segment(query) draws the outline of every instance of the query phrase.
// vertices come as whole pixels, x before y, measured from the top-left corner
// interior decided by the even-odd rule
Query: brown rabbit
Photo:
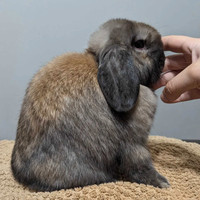
[[[13,174],[16,180],[33,190],[40,191],[50,191],[71,188],[120,180],[148,184],[161,188],[170,186],[168,181],[156,171],[152,164],[151,157],[146,145],[149,131],[151,127],[156,107],[156,96],[148,87],[157,81],[164,65],[164,54],[160,35],[155,29],[148,25],[124,19],[114,19],[105,23],[91,36],[88,49],[83,53],[68,53],[56,58],[40,70],[34,77],[29,85],[25,95],[18,124],[16,140],[12,155],[11,165]]]

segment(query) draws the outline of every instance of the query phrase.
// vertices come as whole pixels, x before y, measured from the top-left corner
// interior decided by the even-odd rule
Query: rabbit
[[[18,123],[16,138],[11,160],[11,167],[14,178],[23,185],[34,191],[51,191],[85,186],[110,182],[123,181],[135,182],[162,188],[166,188],[170,186],[166,178],[158,173],[153,165],[150,153],[147,146],[148,136],[153,120],[157,104],[157,98],[151,87],[159,78],[163,68],[165,59],[161,37],[157,30],[147,24],[126,19],[111,19],[100,26],[98,30],[91,35],[88,43],[88,47],[83,53],[69,53],[56,57],[39,71],[30,82],[24,98]]]

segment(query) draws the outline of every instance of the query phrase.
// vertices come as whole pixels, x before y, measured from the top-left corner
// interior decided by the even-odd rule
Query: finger
[[[172,51],[178,53],[182,53],[191,54],[192,52],[191,45],[193,38],[192,38],[185,36],[179,36],[171,35],[173,36],[168,36],[162,37],[162,40],[165,52],[166,51]]]
[[[183,93],[189,90],[196,88],[200,82],[200,75],[199,77],[200,69],[198,65],[197,67],[198,63],[196,64],[191,65],[187,68],[182,71],[176,76],[167,83],[165,87],[161,96],[161,98],[164,102],[169,103],[173,102]]]
[[[193,89],[191,90],[186,92],[182,94],[181,95],[180,97],[176,99],[174,103],[182,102],[191,100],[200,99],[200,90],[198,89]]]
[[[162,73],[159,80],[152,86],[152,89],[155,90],[163,86],[164,86],[173,78],[179,73],[181,72],[179,71],[169,71]]]
[[[192,58],[190,54],[178,54],[174,55],[171,55],[166,57],[165,61],[165,65],[163,71],[163,72],[171,70],[182,70],[192,63]]]
[[[194,45],[193,45],[192,60],[194,62],[196,62],[200,57],[200,38],[197,38],[195,41]]]

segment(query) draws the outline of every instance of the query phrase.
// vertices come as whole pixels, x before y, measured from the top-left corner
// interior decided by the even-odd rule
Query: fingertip
[[[170,88],[172,88],[171,85],[173,84],[168,83],[167,84],[163,90],[160,98],[161,98],[162,101],[166,103],[173,103],[176,98],[177,98],[172,89]]]
[[[166,35],[168,36],[164,36],[163,35],[162,40],[164,51],[166,51],[171,50],[169,51],[173,50],[171,48],[171,40],[175,40],[175,42],[178,36],[174,35]]]
[[[163,93],[162,93],[160,97],[161,100],[165,103],[170,103],[170,102]]]
[[[167,36],[163,36],[162,39],[163,47],[165,51],[170,51],[178,53],[184,53],[191,54],[191,50],[190,46],[191,42],[191,38],[186,36],[178,35],[169,35]]]
[[[160,99],[165,103],[170,104],[178,102],[175,100],[168,99],[165,95],[161,94]]]

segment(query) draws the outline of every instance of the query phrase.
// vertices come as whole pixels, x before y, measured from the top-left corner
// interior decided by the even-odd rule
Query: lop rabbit
[[[18,182],[36,191],[50,191],[84,186],[121,180],[153,185],[161,188],[169,186],[168,180],[156,171],[152,163],[150,154],[147,147],[148,134],[151,127],[156,109],[156,97],[150,86],[158,80],[163,68],[165,58],[160,34],[152,27],[143,23],[121,19],[113,19],[100,26],[98,30],[92,34],[86,51],[82,53],[67,53],[56,58],[45,66],[35,75],[27,88],[20,114],[17,131],[16,140],[13,151],[11,164],[13,175]]]

